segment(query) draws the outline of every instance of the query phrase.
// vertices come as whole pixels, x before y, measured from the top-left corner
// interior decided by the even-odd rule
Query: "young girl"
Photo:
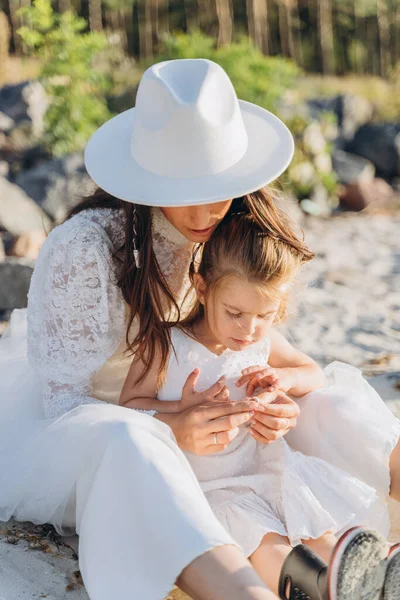
[[[217,517],[242,548],[265,583],[283,598],[375,600],[396,600],[400,591],[400,547],[393,548],[388,561],[386,541],[380,535],[353,525],[357,522],[368,522],[369,515],[379,510],[376,490],[326,461],[294,452],[279,432],[275,440],[265,437],[266,423],[261,403],[246,425],[230,434],[209,430],[209,454],[205,456],[185,453]],[[292,245],[262,230],[252,215],[233,215],[218,226],[218,231],[205,246],[197,273],[192,260],[191,273],[198,300],[187,318],[171,330],[172,350],[165,368],[157,354],[150,369],[139,359],[133,362],[121,394],[120,403],[126,407],[171,412],[177,412],[208,400],[204,392],[195,390],[194,384],[206,391],[217,378],[224,378],[225,384],[216,401],[240,400],[246,397],[246,388],[241,384],[251,378],[250,389],[256,391],[254,371],[258,369],[260,386],[269,386],[271,404],[280,389],[297,398],[325,386],[325,375],[312,359],[295,349],[273,326],[285,317],[288,294],[300,265],[310,259],[293,237]],[[194,375],[181,394],[182,387],[195,366]]]

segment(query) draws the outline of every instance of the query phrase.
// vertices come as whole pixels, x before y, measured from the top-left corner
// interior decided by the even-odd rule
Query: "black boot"
[[[327,564],[314,553],[311,549],[304,545],[298,545],[290,552],[283,565],[281,572],[279,584],[279,595],[282,600],[328,600],[327,587],[327,580],[328,568]]]
[[[297,546],[290,552],[283,565],[280,577],[279,588],[279,595],[282,600],[349,600],[380,600],[382,596],[387,564],[387,545],[385,539],[377,533],[366,530],[360,527],[355,527],[346,532],[338,541],[335,547],[329,567],[310,549],[304,545]],[[388,600],[393,600],[389,594]]]

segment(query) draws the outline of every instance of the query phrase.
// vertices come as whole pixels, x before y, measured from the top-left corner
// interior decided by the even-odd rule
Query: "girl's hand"
[[[271,393],[279,389],[286,392],[292,387],[293,383],[287,369],[273,368],[268,366],[264,367],[257,365],[241,370],[242,376],[237,380],[236,385],[239,387],[247,383],[246,394],[251,397],[260,387]]]
[[[250,422],[249,433],[253,436],[256,441],[266,445],[286,435],[290,429],[296,426],[300,410],[298,404],[282,391],[278,390],[274,392],[264,392],[257,395],[260,405]]]
[[[170,426],[181,449],[200,455],[206,455],[220,452],[226,448],[239,432],[239,426],[249,421],[255,415],[254,411],[259,405],[257,400],[247,399],[242,401],[232,402],[228,401],[218,402],[213,401],[195,405],[177,413],[158,413],[154,417]]]
[[[229,400],[229,391],[225,384],[226,381],[224,376],[220,377],[220,379],[206,390],[201,392],[196,391],[195,388],[200,373],[200,369],[196,368],[188,377],[182,390],[182,396],[178,406],[179,406],[179,412],[196,405],[208,402],[223,402]]]

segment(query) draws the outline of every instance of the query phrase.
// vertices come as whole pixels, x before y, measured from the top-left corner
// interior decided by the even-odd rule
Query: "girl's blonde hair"
[[[290,228],[285,239],[279,236],[276,231],[266,230],[252,213],[243,214],[233,213],[223,220],[210,240],[204,245],[197,271],[204,281],[207,296],[214,292],[227,278],[236,277],[243,279],[256,286],[269,298],[276,298],[281,300],[276,320],[282,321],[287,315],[288,284],[293,280],[301,265],[313,258],[313,253],[305,246],[304,241],[297,237],[288,219],[286,225]],[[204,306],[197,300],[189,314],[180,324],[182,328],[190,330],[204,315]],[[191,281],[194,286],[195,259],[193,259],[190,271]]]

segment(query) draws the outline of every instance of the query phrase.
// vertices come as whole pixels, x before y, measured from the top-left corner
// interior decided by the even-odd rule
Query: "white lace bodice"
[[[125,220],[123,212],[110,209],[93,209],[78,214],[52,231],[42,248],[33,273],[28,298],[28,356],[30,364],[37,370],[43,384],[44,409],[47,418],[58,416],[82,404],[102,402],[92,395],[92,379],[102,366],[121,345],[125,337],[126,327],[126,305],[120,289],[116,284],[115,265],[111,255],[123,241]],[[154,249],[158,262],[178,302],[182,301],[189,284],[187,276],[193,245],[170,224],[159,209],[152,209]]]

